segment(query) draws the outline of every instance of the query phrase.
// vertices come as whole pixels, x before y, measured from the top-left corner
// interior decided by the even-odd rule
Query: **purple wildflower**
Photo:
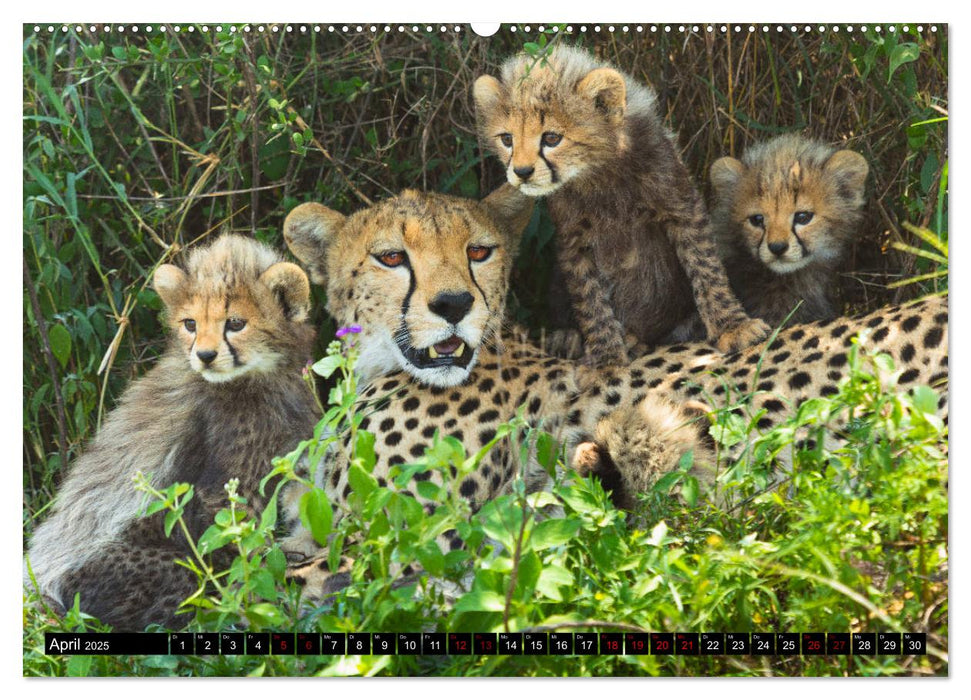
[[[351,324],[353,325],[339,328],[335,334],[337,338],[342,338],[349,334],[356,334],[362,332],[362,326],[355,324]]]

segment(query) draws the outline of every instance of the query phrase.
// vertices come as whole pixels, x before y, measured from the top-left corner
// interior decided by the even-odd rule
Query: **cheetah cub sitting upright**
[[[162,514],[140,519],[144,496],[133,488],[132,477],[139,470],[159,489],[179,481],[192,483],[196,493],[184,512],[191,536],[198,538],[227,501],[223,485],[232,478],[239,478],[238,491],[255,510],[265,505],[258,487],[274,456],[286,453],[313,430],[317,408],[300,371],[310,357],[315,333],[307,321],[311,292],[306,274],[265,245],[243,236],[224,235],[209,247],[191,250],[184,269],[168,264],[158,267],[153,283],[165,306],[171,344],[153,369],[129,387],[92,442],[71,466],[49,517],[35,531],[29,549],[23,583],[37,582],[38,592],[56,607],[68,608],[79,593],[81,609],[122,631],[139,631],[152,622],[174,627],[178,604],[199,589],[195,574],[175,562],[192,556],[177,527],[168,538],[163,531]]]
[[[860,154],[794,135],[785,135],[748,149],[741,160],[724,156],[711,166],[710,177],[714,194],[712,221],[731,284],[749,314],[778,327],[799,304],[789,324],[834,318],[839,312],[834,303],[836,276],[846,248],[857,232],[862,213],[868,164]]]
[[[697,309],[709,336],[721,351],[739,351],[766,336],[769,329],[765,323],[748,317],[732,293],[713,241],[706,209],[679,156],[673,135],[663,126],[653,91],[580,49],[559,45],[541,60],[519,54],[503,64],[500,78],[480,76],[473,87],[481,141],[504,162],[508,182],[529,196],[546,196],[557,233],[558,257],[588,361],[596,365],[627,364],[626,333],[643,343],[655,344]]]

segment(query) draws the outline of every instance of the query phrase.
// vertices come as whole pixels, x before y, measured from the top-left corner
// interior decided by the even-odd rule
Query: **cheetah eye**
[[[503,133],[499,135],[500,141],[504,147],[509,148],[513,147],[513,136],[509,133]]]
[[[192,319],[184,319],[182,322],[186,330],[191,333],[196,333],[196,321]]]
[[[246,326],[247,322],[246,320],[236,317],[232,317],[226,320],[226,330],[234,332],[239,332]]]
[[[560,143],[563,139],[563,134],[559,134],[554,131],[547,131],[543,133],[542,143],[547,148],[554,148],[560,145]]]
[[[543,146],[552,148],[557,146],[562,140],[562,135],[554,132],[544,132],[541,140]]]
[[[794,214],[793,220],[794,224],[801,225],[806,225],[812,220],[814,216],[814,212],[803,211],[799,211]]]
[[[764,216],[760,214],[756,214],[749,217],[748,216],[748,220],[753,226],[758,227],[764,227]]]
[[[406,259],[406,254],[402,251],[391,251],[375,256],[377,260],[387,267],[397,267],[404,263]]]
[[[478,262],[482,262],[488,259],[491,255],[493,248],[491,247],[474,245],[470,245],[467,249],[468,258],[472,261]]]

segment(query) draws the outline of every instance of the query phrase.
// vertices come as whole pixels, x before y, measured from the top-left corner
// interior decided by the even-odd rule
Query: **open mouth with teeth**
[[[474,354],[474,350],[466,345],[464,341],[454,334],[449,338],[426,348],[417,348],[413,346],[406,346],[399,341],[398,346],[405,357],[411,364],[420,369],[443,367],[453,367],[464,368],[468,366]]]

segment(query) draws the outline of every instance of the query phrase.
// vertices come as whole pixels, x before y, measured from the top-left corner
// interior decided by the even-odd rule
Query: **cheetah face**
[[[208,381],[216,383],[230,381],[250,371],[273,371],[280,359],[278,353],[269,348],[262,349],[258,343],[252,343],[256,332],[249,320],[257,312],[251,300],[237,296],[228,303],[221,299],[215,300],[200,296],[194,296],[178,309],[177,337],[186,351],[190,367]]]
[[[544,63],[530,57],[518,57],[505,65],[501,81],[491,76],[479,76],[474,87],[478,127],[483,144],[499,158],[504,165],[508,183],[527,195],[536,197],[551,194],[567,183],[581,177],[615,157],[623,141],[622,126],[627,106],[627,91],[625,79],[619,72],[607,67],[598,67],[590,56],[581,51],[560,46]]]
[[[192,251],[185,271],[173,265],[161,265],[156,272],[153,284],[166,306],[167,318],[175,340],[183,350],[190,368],[209,383],[229,382],[245,375],[268,373],[278,369],[285,360],[292,364],[306,362],[312,333],[306,323],[309,306],[310,287],[306,274],[294,264],[281,261],[274,251],[256,241],[239,236],[226,235],[209,247]]]
[[[840,151],[797,137],[781,137],[747,153],[744,161],[724,157],[712,164],[711,175],[717,202],[716,218],[729,219],[734,225],[734,234],[754,258],[777,274],[790,274],[813,263],[836,264],[861,215],[865,180],[868,170],[865,158],[851,151]]]
[[[820,229],[825,227],[816,216],[811,203],[803,202],[802,207],[792,212],[790,207],[785,211],[773,210],[767,214],[757,212],[745,217],[745,233],[752,255],[776,273],[783,274],[793,272],[804,267],[815,258],[822,260],[837,257],[839,249],[829,245],[830,241]],[[770,207],[757,207],[769,211]]]
[[[500,329],[510,266],[519,235],[531,213],[531,200],[505,186],[481,203],[444,196],[409,191],[347,217],[315,204],[302,205],[288,215],[284,233],[293,253],[308,266],[314,280],[327,286],[328,310],[341,325],[360,325],[358,371],[364,380],[403,369],[424,384],[446,387],[463,383],[469,375],[483,344],[490,341]]]

